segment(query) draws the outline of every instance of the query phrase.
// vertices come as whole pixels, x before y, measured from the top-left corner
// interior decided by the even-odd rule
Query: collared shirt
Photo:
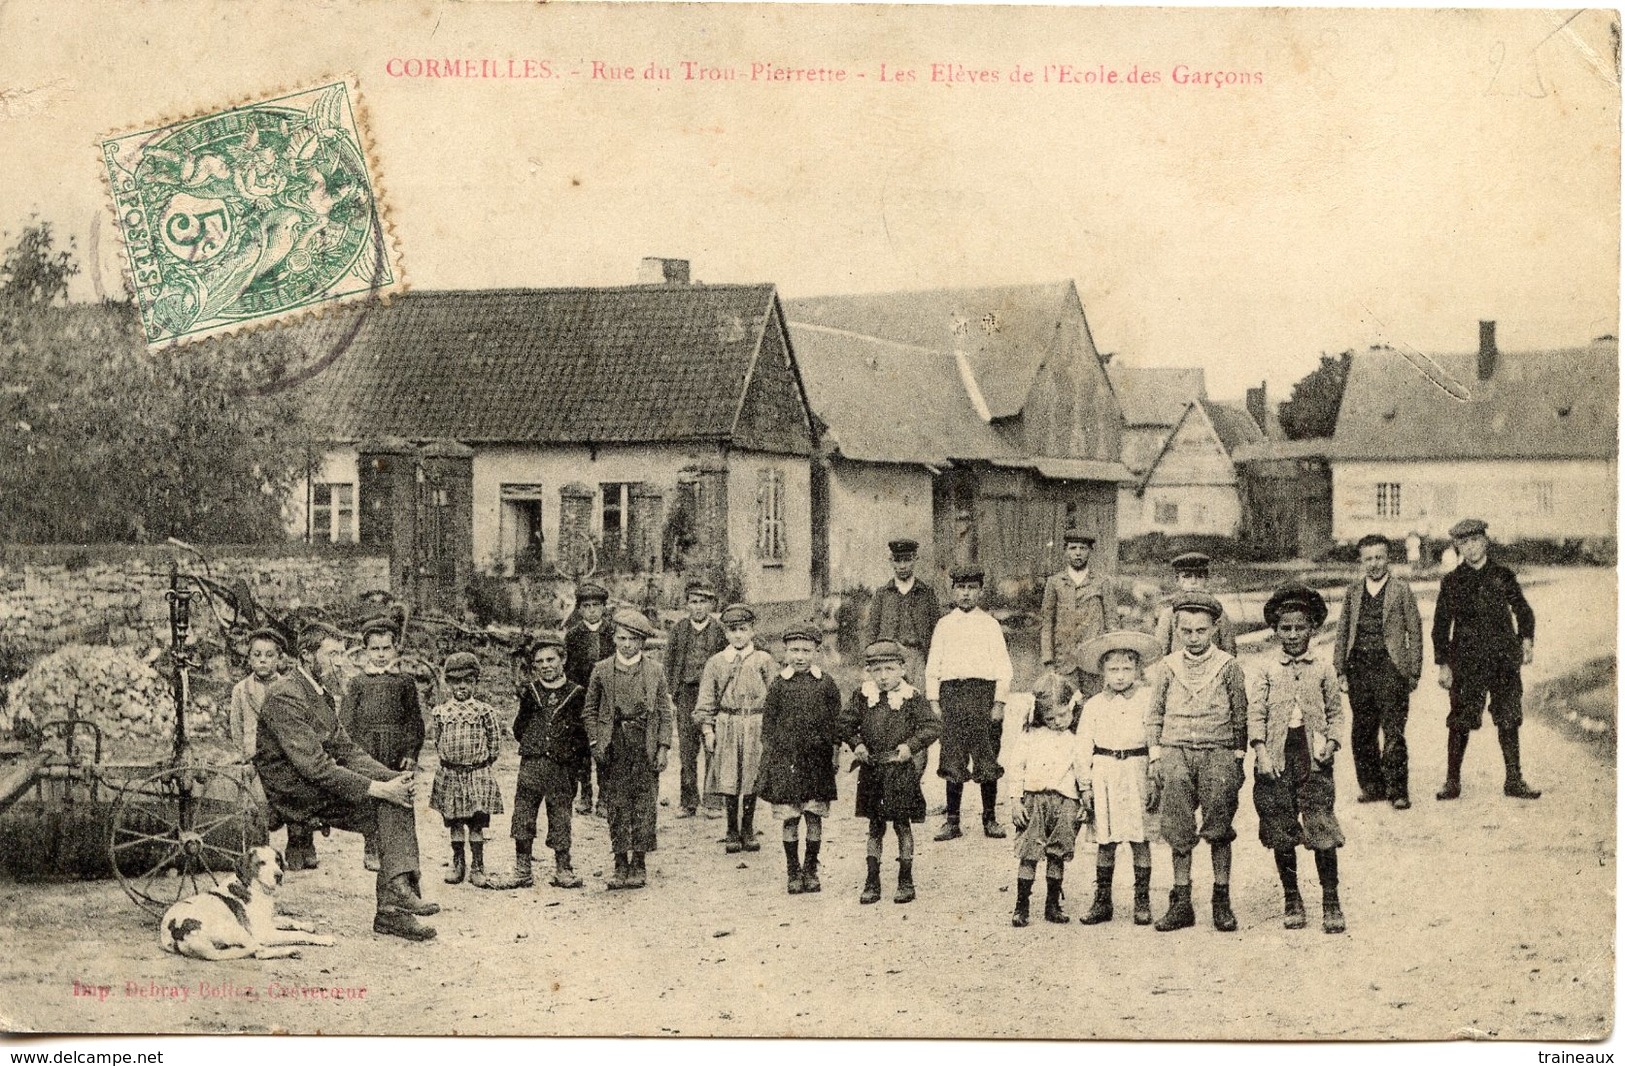
[[[905,582],[901,581],[894,578],[893,583],[894,586],[900,594],[905,596],[909,594],[915,586],[916,578],[911,577]]]
[[[1009,758],[1010,797],[1017,802],[1022,792],[1054,791],[1070,798],[1078,798],[1080,781],[1090,781],[1089,761],[1080,748],[1077,737],[1068,729],[1057,730],[1040,724],[1021,733]]]
[[[925,674],[925,693],[928,700],[938,701],[941,682],[950,680],[981,679],[995,681],[995,702],[1006,702],[1013,671],[1002,629],[991,615],[979,608],[968,611],[956,609],[939,620],[933,634]]]
[[[630,669],[637,666],[643,660],[643,653],[641,652],[631,658],[627,658],[617,651],[615,657],[617,664],[624,669]]]
[[[589,623],[583,619],[580,624],[589,631],[595,633],[599,631],[605,623],[602,619],[597,623]]]
[[[332,700],[327,690],[319,683],[311,672],[301,663],[298,667],[299,672],[306,678],[319,694],[331,704]]]
[[[1385,574],[1381,580],[1374,582],[1368,578],[1365,581],[1365,588],[1367,593],[1373,597],[1381,595],[1389,579],[1390,574]]]
[[[741,648],[736,648],[731,645],[723,649],[718,653],[724,657],[730,662],[737,662],[741,659],[747,657],[755,651],[754,644],[750,643]]]
[[[1083,704],[1078,731],[1079,742],[1085,747],[1084,756],[1090,757],[1095,746],[1118,751],[1147,747],[1145,718],[1150,702],[1150,691],[1144,684],[1137,684],[1121,694],[1107,689],[1091,697]]]
[[[1146,721],[1146,734],[1152,757],[1158,757],[1160,747],[1227,748],[1244,753],[1248,742],[1248,696],[1245,677],[1233,656],[1212,645],[1203,655],[1194,657],[1182,650],[1157,661],[1146,678],[1152,693]]]
[[[1090,571],[1087,566],[1082,569],[1074,569],[1069,566],[1066,571],[1069,577],[1075,585],[1081,586],[1089,581]]]
[[[783,679],[788,680],[803,672],[808,673],[816,680],[822,679],[823,673],[821,667],[816,664],[810,664],[806,671],[798,671],[794,666],[787,666],[780,672],[779,676]]]
[[[1310,653],[1294,658],[1283,651],[1280,657],[1280,666],[1291,681],[1286,698],[1291,701],[1287,728],[1301,728],[1304,724],[1304,699],[1319,697],[1319,676],[1311,670],[1318,660]],[[1311,683],[1306,691],[1304,683],[1307,679]]]
[[[711,619],[709,615],[704,619],[696,621],[691,617],[689,620],[690,625],[695,633],[702,633],[710,625]]]

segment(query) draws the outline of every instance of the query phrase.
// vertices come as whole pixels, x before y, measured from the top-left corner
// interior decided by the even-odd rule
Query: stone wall
[[[107,545],[103,546],[4,546],[0,554],[0,650],[31,659],[67,643],[153,646],[169,644],[168,606],[165,597],[171,560],[202,573],[195,557],[169,546]],[[223,582],[243,581],[258,602],[281,612],[295,607],[352,604],[366,592],[390,590],[389,558],[361,550],[297,544],[255,546],[212,546],[207,549],[211,577]],[[211,611],[200,599],[193,601],[193,623],[200,639],[214,638],[218,628]]]

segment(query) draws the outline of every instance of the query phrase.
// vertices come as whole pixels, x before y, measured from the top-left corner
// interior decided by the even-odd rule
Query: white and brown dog
[[[269,845],[249,849],[238,864],[235,881],[177,902],[162,916],[159,941],[164,950],[203,960],[298,958],[298,945],[333,946],[336,942],[332,936],[314,933],[313,926],[276,915],[275,897],[285,876],[283,854]]]

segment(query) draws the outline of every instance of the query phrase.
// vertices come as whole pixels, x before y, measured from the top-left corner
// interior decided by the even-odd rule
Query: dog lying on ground
[[[162,918],[159,943],[164,950],[188,957],[210,961],[248,958],[299,958],[298,945],[333,946],[336,942],[332,936],[314,933],[313,926],[276,915],[275,897],[283,880],[285,867],[282,854],[272,846],[250,848],[239,863],[234,881],[175,903]]]

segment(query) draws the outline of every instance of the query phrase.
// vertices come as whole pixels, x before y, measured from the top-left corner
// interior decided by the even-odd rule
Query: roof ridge
[[[922,352],[946,357],[957,354],[949,349],[917,345],[872,334],[814,323],[803,322],[786,317],[787,326],[839,336],[850,337],[909,351]]]

